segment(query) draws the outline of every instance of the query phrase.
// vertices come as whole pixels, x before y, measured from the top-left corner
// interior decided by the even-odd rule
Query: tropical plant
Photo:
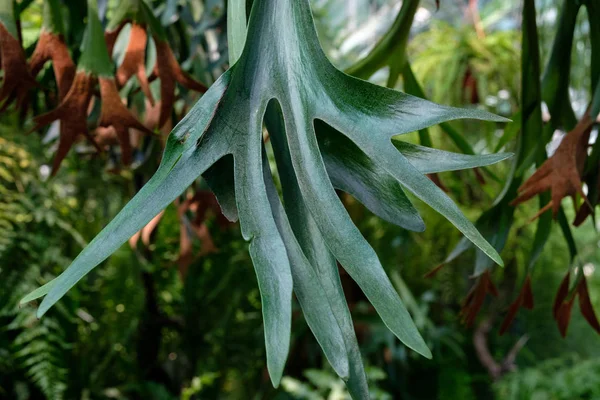
[[[334,185],[354,195],[375,213],[409,229],[422,230],[423,223],[400,187],[404,187],[452,221],[469,239],[500,264],[500,258],[454,204],[425,174],[485,165],[505,159],[507,155],[477,157],[457,155],[390,140],[392,136],[417,130],[432,124],[459,118],[504,120],[482,111],[447,108],[351,78],[332,67],[320,49],[307,2],[259,1],[253,4],[242,52],[243,35],[232,34],[232,67],[218,80],[169,136],[161,164],[152,179],[58,279],[49,283],[23,300],[27,302],[46,293],[37,314],[41,316],[85,275],[175,199],[203,172],[215,192],[227,217],[240,220],[243,236],[250,241],[250,249],[261,289],[268,367],[274,386],[279,385],[289,346],[292,287],[296,292],[308,323],[333,367],[347,381],[352,395],[366,398],[366,382],[349,315],[345,309],[334,258],[354,277],[391,330],[409,347],[429,358],[430,354],[373,252],[347,215],[334,190]],[[64,137],[74,137],[66,131],[73,117],[81,121],[90,98],[92,78],[98,76],[101,84],[102,108],[100,126],[123,105],[110,105],[116,93],[111,74],[104,42],[100,44],[95,4],[88,4],[87,40],[73,87],[83,89],[74,101],[76,114],[63,114]],[[262,116],[266,114],[288,210],[281,205],[267,167],[262,160]],[[123,9],[135,15],[148,15],[145,3],[136,0]],[[237,31],[245,31],[244,12],[229,19],[241,26]],[[67,110],[70,97],[68,93],[57,110]],[[37,118],[39,126],[52,118]],[[163,105],[171,90],[162,92]],[[372,126],[379,128],[376,136],[372,136]],[[166,121],[161,112],[159,126]],[[162,38],[154,37],[158,47]],[[215,169],[221,178],[215,180]]]
[[[52,264],[71,265],[53,281],[56,271],[35,263],[27,272],[37,284],[40,274],[47,283],[21,299],[22,304],[44,297],[36,313],[41,318],[70,291],[68,303],[88,303],[89,310],[54,311],[32,328],[32,311],[16,313],[13,300],[25,294],[15,289],[5,313],[10,322],[11,359],[45,396],[53,398],[80,392],[112,397],[124,395],[170,398],[180,390],[187,399],[229,385],[231,393],[241,394],[232,382],[244,375],[256,383],[256,393],[264,391],[251,357],[228,360],[231,342],[252,344],[264,332],[267,371],[274,387],[280,384],[290,348],[295,295],[306,323],[330,365],[353,398],[370,398],[367,376],[341,278],[349,273],[391,333],[379,333],[372,343],[385,343],[387,364],[404,368],[407,351],[394,345],[394,337],[425,358],[444,347],[462,358],[458,337],[436,328],[428,316],[427,301],[417,301],[395,270],[390,281],[380,259],[352,218],[356,200],[380,219],[412,232],[424,231],[424,222],[412,201],[418,199],[446,218],[465,236],[444,262],[428,274],[430,278],[465,251],[475,247],[475,283],[463,303],[461,317],[468,325],[475,322],[488,294],[497,294],[493,271],[515,225],[516,206],[540,194],[537,230],[521,276],[522,289],[506,313],[500,331],[507,332],[520,307],[533,308],[534,268],[550,235],[553,217],[557,218],[571,249],[573,265],[580,262],[561,199],[570,195],[576,208],[575,225],[588,219],[597,204],[598,140],[588,149],[600,105],[600,89],[597,84],[599,33],[592,22],[598,8],[597,0],[565,2],[551,54],[542,80],[534,1],[523,1],[521,100],[513,122],[490,113],[475,101],[466,109],[443,106],[425,100],[426,93],[449,102],[462,100],[449,94],[448,85],[475,77],[486,94],[507,88],[516,93],[513,75],[516,37],[510,32],[491,32],[482,40],[480,31],[443,29],[426,33],[414,43],[440,42],[459,31],[462,55],[423,51],[417,60],[407,47],[419,0],[405,0],[393,24],[366,56],[342,72],[330,64],[319,42],[308,0],[237,0],[201,2],[201,12],[188,2],[131,0],[107,9],[107,2],[91,0],[67,7],[59,0],[44,0],[41,32],[32,46],[22,49],[19,18],[42,3],[0,0],[0,47],[4,79],[0,95],[1,109],[35,117],[30,131],[46,132],[46,141],[56,142],[50,175],[68,174],[79,166],[81,176],[103,166],[125,190],[119,196],[135,195],[119,213],[120,203],[108,201],[103,218],[114,217],[72,262],[64,256]],[[578,12],[585,7],[588,12],[592,53],[589,106],[578,122],[568,98],[570,60],[560,55],[570,53]],[[480,182],[490,179],[503,188],[492,206],[473,224],[450,198],[438,173],[473,168]],[[1,172],[8,201],[0,203],[0,224],[10,229],[0,245],[14,257],[24,225],[18,218],[35,210],[12,177],[16,163],[9,158]],[[553,308],[561,334],[565,335],[576,296],[585,319],[600,332],[582,265],[564,278]],[[449,122],[460,119],[491,121],[487,126],[503,133],[495,147],[516,152],[507,175],[487,167],[511,157],[510,153],[476,155],[475,145]],[[161,362],[168,344],[177,342],[186,355],[183,386],[176,389]],[[308,396],[323,396],[341,383],[335,376],[312,371],[307,376],[315,388],[287,379]],[[230,270],[233,264],[248,257],[224,220],[239,222],[243,239],[248,242],[259,290],[254,289],[250,273]],[[116,353],[127,355],[119,362],[139,380],[128,387],[103,374]],[[96,348],[77,348],[76,360],[91,359],[80,370],[62,364],[61,354],[77,341],[89,344],[98,341]],[[434,149],[429,127],[437,124],[462,154]],[[457,367],[455,374],[440,375],[437,380],[458,380],[454,392],[472,396],[465,370]],[[100,282],[108,283],[116,302],[104,298],[107,310],[91,301]],[[451,59],[458,78],[430,87],[430,81],[444,82],[436,65]],[[90,325],[118,321],[121,329],[111,337],[99,338]],[[550,158],[544,148],[558,128],[569,132]],[[61,222],[56,241],[80,240],[70,222]],[[387,89],[364,81],[387,67]],[[81,387],[47,384],[66,380],[67,373],[83,376]],[[115,252],[114,261],[71,290],[79,281]],[[235,296],[226,293],[237,275],[244,278]],[[262,309],[263,332],[259,332],[252,314]],[[119,249],[128,239],[133,250],[130,261]],[[65,335],[67,325],[77,326],[77,337]],[[542,100],[548,105],[550,119],[543,120]],[[177,263],[180,273],[162,268]],[[214,344],[218,349],[207,351],[201,343]],[[413,144],[411,133],[418,132],[419,145]],[[96,233],[101,223],[83,229]],[[46,233],[45,222],[32,228]],[[407,94],[393,90],[401,82]],[[197,305],[218,310],[199,312]],[[226,47],[228,58],[216,55]]]

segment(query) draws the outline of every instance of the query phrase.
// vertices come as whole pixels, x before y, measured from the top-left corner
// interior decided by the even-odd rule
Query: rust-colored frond
[[[143,93],[153,105],[154,99],[150,89],[146,73],[145,60],[145,54],[147,39],[147,33],[143,26],[133,23],[131,29],[130,37],[123,61],[116,73],[117,83],[122,86],[134,75],[136,75]]]
[[[577,288],[577,294],[579,297],[579,304],[581,313],[589,324],[596,332],[600,334],[600,324],[594,311],[590,298],[586,278],[583,276],[580,281]]]
[[[570,300],[563,302],[559,307],[557,312],[556,319],[559,331],[562,337],[565,338],[570,320],[572,308],[575,299],[574,295]]]
[[[493,296],[498,296],[498,291],[491,279],[491,274],[489,270],[486,270],[479,278],[468,294],[463,302],[462,308],[460,314],[462,320],[467,326],[471,326],[475,320],[485,300],[486,294],[489,294]]]
[[[128,166],[131,162],[132,150],[129,134],[129,128],[133,128],[151,135],[153,133],[147,128],[126,108],[121,99],[113,78],[104,78],[99,78],[101,99],[102,101],[101,114],[99,122],[99,127],[107,127],[112,126],[114,129],[121,148],[122,163]]]
[[[47,61],[52,60],[54,73],[56,78],[57,85],[59,93],[59,100],[64,99],[70,89],[75,73],[75,65],[71,57],[67,46],[62,36],[54,33],[42,30],[35,49],[31,57],[29,64],[32,75],[35,76],[39,73],[43,66]]]
[[[512,201],[511,205],[516,206],[528,200],[537,195],[549,190],[551,191],[551,201],[535,215],[534,219],[551,208],[555,217],[559,210],[563,198],[571,196],[576,203],[576,194],[580,195],[587,201],[586,197],[583,191],[581,177],[587,155],[587,146],[593,122],[587,113],[572,131],[568,133],[562,141],[554,154],[540,166],[534,174],[518,189],[519,195],[516,199]]]
[[[175,99],[175,86],[177,82],[183,86],[189,89],[204,93],[207,89],[205,85],[195,80],[182,70],[173,53],[168,43],[154,37],[156,45],[157,53],[156,74],[160,80],[161,101],[161,105],[159,123],[159,127],[162,127],[168,120],[172,110]]]
[[[532,310],[534,306],[533,295],[531,287],[531,280],[529,275],[528,275],[517,297],[514,302],[510,305],[506,316],[501,326],[500,331],[500,335],[503,335],[508,329],[514,320],[518,311],[521,307]]]
[[[37,130],[47,125],[56,120],[60,120],[60,136],[58,149],[53,162],[52,175],[55,175],[59,168],[62,161],[66,156],[68,152],[80,135],[84,135],[100,150],[95,141],[91,139],[87,127],[88,106],[93,93],[93,89],[95,81],[93,77],[82,71],[76,74],[71,87],[64,99],[57,108],[47,113],[34,118],[35,126],[32,130]]]
[[[565,338],[571,315],[572,307],[576,297],[579,297],[579,304],[581,313],[590,326],[598,333],[600,333],[600,323],[594,311],[590,298],[586,279],[584,275],[580,277],[575,289],[569,296],[569,274],[567,274],[561,283],[554,303],[553,310],[554,316],[561,334]]]
[[[4,110],[16,99],[18,107],[21,108],[25,103],[29,89],[36,85],[35,79],[31,76],[26,60],[25,54],[18,39],[12,36],[8,31],[3,24],[0,24],[0,54],[2,69],[4,74],[3,79],[3,84],[0,90],[0,111]]]
[[[569,292],[570,278],[570,272],[568,272],[563,279],[560,284],[553,304],[553,315],[555,319],[557,319],[558,313],[560,307],[567,297]]]

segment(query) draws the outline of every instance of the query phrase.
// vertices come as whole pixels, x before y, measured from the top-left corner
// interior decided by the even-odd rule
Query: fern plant
[[[81,279],[183,192],[190,184],[203,175],[215,193],[227,218],[239,220],[257,275],[261,294],[268,369],[273,385],[279,385],[289,349],[292,290],[296,294],[308,324],[336,373],[345,380],[353,398],[369,398],[367,382],[350,316],[341,287],[336,260],[345,268],[365,293],[389,329],[407,346],[426,357],[432,356],[373,251],[352,222],[335,192],[336,188],[353,195],[378,216],[411,230],[424,230],[424,223],[403,190],[407,190],[442,214],[489,257],[501,265],[501,258],[456,206],[425,174],[488,165],[505,159],[510,155],[465,156],[405,143],[395,136],[461,117],[503,122],[504,119],[480,110],[445,107],[348,76],[331,65],[319,46],[308,0],[254,0],[246,31],[244,2],[230,8],[232,67],[218,79],[169,136],[160,166],[155,175],[103,231],[83,251],[60,277],[24,298],[23,302],[46,295],[37,312],[40,318]],[[263,118],[272,141],[283,192],[283,204],[265,160],[263,142]]]
[[[4,351],[1,355],[0,373],[16,380],[23,379],[30,383],[48,399],[63,399],[67,386],[67,370],[65,354],[68,350],[67,327],[62,321],[66,313],[63,307],[56,308],[63,317],[60,321],[56,314],[38,321],[33,309],[18,310],[18,300],[39,285],[40,275],[46,275],[45,265],[59,265],[70,261],[50,247],[43,247],[52,231],[57,245],[63,240],[82,241],[69,223],[63,219],[55,206],[61,203],[52,201],[52,191],[38,181],[36,175],[38,167],[32,154],[22,146],[4,138],[0,138],[0,326],[0,347]],[[12,389],[0,383],[0,395],[10,396]],[[16,260],[20,260],[24,268],[16,269],[9,267]],[[49,201],[50,207],[43,201]]]

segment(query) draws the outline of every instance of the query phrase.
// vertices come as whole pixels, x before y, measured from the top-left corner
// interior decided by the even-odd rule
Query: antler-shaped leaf
[[[257,275],[262,300],[268,367],[273,383],[277,385],[282,375],[289,346],[292,286],[296,291],[310,325],[336,371],[343,377],[349,376],[355,398],[365,398],[364,373],[335,267],[335,258],[359,284],[386,324],[407,346],[429,358],[431,354],[386,275],[374,251],[354,225],[335,191],[333,184],[352,192],[369,206],[390,219],[422,228],[422,222],[402,192],[401,185],[443,214],[491,258],[501,263],[499,256],[449,198],[411,163],[419,164],[421,159],[440,155],[430,150],[401,144],[399,152],[391,137],[457,118],[474,118],[499,121],[505,120],[483,111],[444,107],[345,75],[330,64],[320,48],[307,0],[256,0],[252,9],[244,51],[237,63],[216,82],[170,135],[161,165],[155,175],[121,212],[90,244],[57,280],[40,306],[38,315],[42,315],[80,279],[108,256],[172,201],[200,175],[206,173],[226,216],[239,217],[243,237],[250,242],[249,249]],[[287,204],[284,210],[279,203],[262,156],[262,125],[267,106],[273,100],[280,104],[286,134],[279,137],[277,155],[285,145],[289,152],[286,173],[299,205]],[[348,153],[327,144],[328,136],[338,135]],[[507,156],[469,160],[469,166],[487,164]],[[234,175],[220,183],[215,179],[219,167]],[[321,315],[314,315],[313,297],[325,292],[325,297],[319,297]],[[324,132],[325,143],[317,138],[325,131],[319,119],[341,133]],[[437,169],[452,169],[466,160],[441,163]],[[364,173],[382,181],[370,184],[358,174]],[[377,203],[375,194],[388,196]],[[358,161],[348,160],[351,154],[357,154]],[[329,301],[331,313],[324,302],[325,298]]]

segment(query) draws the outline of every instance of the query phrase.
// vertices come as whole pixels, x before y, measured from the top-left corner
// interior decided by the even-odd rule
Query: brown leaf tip
[[[141,123],[126,107],[121,99],[114,78],[99,78],[100,92],[102,102],[100,119],[98,123],[100,127],[111,127],[115,130],[116,137],[121,147],[122,164],[128,165],[131,163],[132,153],[132,148],[129,133],[129,128],[133,128],[148,134],[153,133]]]
[[[502,335],[508,330],[515,318],[518,311],[521,307],[531,310],[534,306],[533,295],[531,285],[531,280],[528,274],[524,283],[516,299],[510,305],[507,314],[504,319],[501,326],[499,334]]]
[[[463,323],[468,326],[472,326],[485,300],[487,293],[495,297],[498,296],[498,291],[491,279],[491,274],[489,270],[487,270],[481,275],[480,275],[475,284],[467,295],[463,302],[462,308],[460,314]]]
[[[19,109],[25,104],[29,89],[36,85],[36,81],[31,75],[29,70],[24,52],[18,39],[12,36],[8,31],[4,25],[0,23],[0,52],[1,64],[4,75],[2,88],[0,90],[0,111],[4,110],[16,99]]]
[[[167,122],[172,111],[175,100],[175,86],[176,82],[189,89],[203,93],[208,89],[205,85],[195,80],[182,70],[173,53],[169,45],[166,41],[160,40],[154,37],[157,53],[156,74],[160,80],[161,104],[159,123],[160,128]]]
[[[75,65],[70,55],[69,50],[62,36],[48,31],[42,30],[35,49],[31,57],[29,64],[32,75],[35,76],[40,72],[43,66],[47,61],[52,60],[54,73],[55,74],[60,100],[64,99],[70,88],[75,75]]]

